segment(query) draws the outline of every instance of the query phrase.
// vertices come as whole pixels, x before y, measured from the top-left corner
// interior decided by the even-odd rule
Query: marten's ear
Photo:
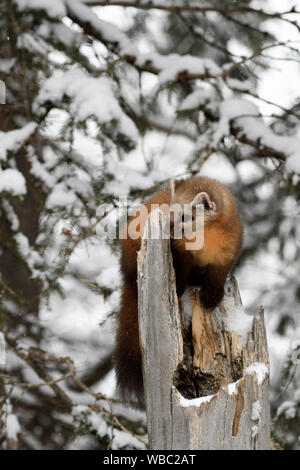
[[[182,180],[171,179],[170,187],[171,189],[171,199],[173,200],[175,196],[176,189],[178,189],[178,186],[184,181]]]
[[[211,200],[209,196],[206,192],[201,192],[196,195],[191,203],[191,205],[192,207],[197,205],[198,204],[203,204],[205,210],[214,211],[215,211],[216,207],[215,203],[212,201]]]

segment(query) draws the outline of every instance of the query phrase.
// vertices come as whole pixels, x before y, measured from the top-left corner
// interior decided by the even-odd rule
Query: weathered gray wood
[[[154,239],[155,235],[161,234],[163,223],[163,216],[159,211],[155,211],[150,218],[151,222],[147,227],[148,241],[144,237],[138,260],[139,306],[139,316],[140,344],[143,355],[143,372],[145,388],[145,399],[146,403],[149,444],[152,449],[167,449],[172,448],[172,437],[170,433],[173,419],[171,407],[170,394],[173,382],[173,375],[178,363],[183,360],[183,345],[177,297],[176,292],[174,271],[170,254],[168,239]]]
[[[270,449],[269,364],[266,336],[262,310],[254,319],[245,342],[238,333],[228,331],[226,319],[234,309],[240,308],[241,302],[236,282],[232,279],[226,283],[225,295],[220,307],[213,312],[205,312],[202,308],[199,299],[199,291],[191,289],[186,295],[190,297],[190,306],[186,301],[178,303],[169,240],[162,237],[164,218],[162,212],[156,211],[148,218],[147,237],[143,239],[138,263],[140,344],[143,354],[143,367],[149,443],[151,449],[187,450],[222,449]],[[204,397],[189,399],[183,397],[178,382],[173,378],[178,365],[181,364],[183,373],[189,369],[198,390]],[[187,349],[184,345],[182,333],[187,316],[192,317],[192,338],[194,353],[192,358],[188,357]]]
[[[18,442],[16,440],[9,438],[7,438],[7,450],[18,450]]]

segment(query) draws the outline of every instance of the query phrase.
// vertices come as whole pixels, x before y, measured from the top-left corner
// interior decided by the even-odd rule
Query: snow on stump
[[[214,312],[205,312],[201,307],[198,289],[189,288],[179,303],[176,295],[175,276],[170,249],[170,240],[164,236],[165,217],[158,209],[150,215],[138,260],[139,322],[148,431],[150,448],[160,450],[203,450],[207,449],[222,450],[250,450],[271,449],[270,431],[269,382],[269,361],[263,313],[262,309],[256,317],[249,316],[243,310],[237,284],[233,278],[226,282],[224,299]]]

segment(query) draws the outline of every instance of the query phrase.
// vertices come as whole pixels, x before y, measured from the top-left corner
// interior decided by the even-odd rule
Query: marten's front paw
[[[207,309],[212,310],[218,306],[224,295],[224,290],[223,288],[219,289],[213,289],[205,288],[203,287],[201,291],[201,302],[203,306]]]

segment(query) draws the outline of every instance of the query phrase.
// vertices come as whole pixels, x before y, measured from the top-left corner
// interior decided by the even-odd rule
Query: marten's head
[[[223,211],[224,203],[224,194],[223,187],[215,181],[207,178],[200,177],[198,178],[191,178],[187,180],[172,180],[171,185],[171,203],[174,208],[173,217],[171,213],[171,223],[176,221],[183,224],[183,227],[189,225],[194,221],[197,211],[197,205],[202,205],[204,220],[204,224],[209,224],[215,221]]]
[[[215,222],[220,216],[223,213],[226,201],[226,189],[221,185],[215,181],[207,178],[200,177],[198,178],[191,178],[187,180],[172,180],[171,185],[171,199],[170,228],[171,235],[176,241],[176,245],[184,247],[188,241],[194,240],[194,248],[188,248],[197,250],[203,248],[204,238],[204,232],[205,228]]]

